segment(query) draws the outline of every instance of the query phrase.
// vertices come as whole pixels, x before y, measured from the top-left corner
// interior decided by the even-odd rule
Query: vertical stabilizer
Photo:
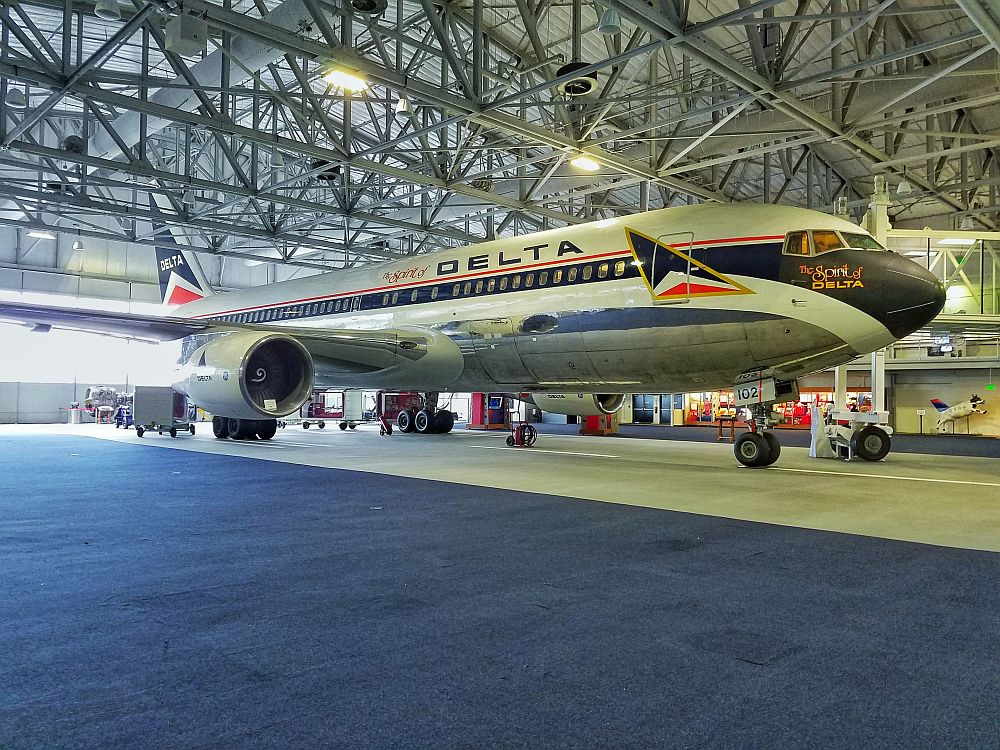
[[[169,306],[182,305],[207,296],[214,293],[195,255],[189,252],[185,252],[177,247],[168,247],[154,246],[162,303]],[[183,238],[178,239],[169,227],[163,223],[154,219],[152,223],[154,237],[160,237],[183,245]],[[163,210],[161,202],[169,204],[166,199],[155,194],[150,194],[150,207],[155,211]]]

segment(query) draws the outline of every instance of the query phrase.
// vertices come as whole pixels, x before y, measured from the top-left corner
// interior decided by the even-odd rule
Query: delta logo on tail
[[[193,269],[181,251],[157,246],[155,250],[159,276],[161,298],[166,305],[181,305],[207,296]]]
[[[753,291],[721,273],[698,261],[690,255],[690,241],[668,244],[626,227],[628,243],[644,280],[655,302],[698,297],[744,294],[753,294]]]

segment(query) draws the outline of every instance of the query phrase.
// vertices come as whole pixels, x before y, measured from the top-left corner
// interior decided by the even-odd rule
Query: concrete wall
[[[987,415],[972,415],[967,421],[963,418],[954,423],[955,433],[964,433],[1000,436],[1000,392],[984,390],[987,383],[996,382],[997,371],[986,369],[944,370],[898,371],[893,374],[893,386],[894,404],[892,408],[896,430],[905,433],[916,433],[920,431],[917,410],[926,410],[923,420],[923,432],[929,434],[935,432],[938,416],[930,400],[936,398],[951,406],[967,400],[974,394],[986,399],[986,404],[980,408],[987,410]]]
[[[68,419],[67,407],[73,402],[82,402],[91,383],[36,383],[0,382],[0,423],[40,424],[45,423],[66,423]],[[110,385],[120,391],[125,385]]]

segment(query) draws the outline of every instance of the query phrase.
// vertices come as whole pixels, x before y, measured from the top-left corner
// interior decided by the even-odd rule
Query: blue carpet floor
[[[0,748],[7,750],[193,748],[527,748],[996,748],[1000,731],[1000,555],[926,546],[559,498],[66,437],[0,439]]]

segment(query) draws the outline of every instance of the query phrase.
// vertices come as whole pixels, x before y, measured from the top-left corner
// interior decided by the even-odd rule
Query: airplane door
[[[471,341],[480,363],[488,376],[498,384],[516,384],[533,382],[534,378],[524,365],[515,343],[513,323],[510,318],[495,318],[482,320],[470,321],[462,326]]]

